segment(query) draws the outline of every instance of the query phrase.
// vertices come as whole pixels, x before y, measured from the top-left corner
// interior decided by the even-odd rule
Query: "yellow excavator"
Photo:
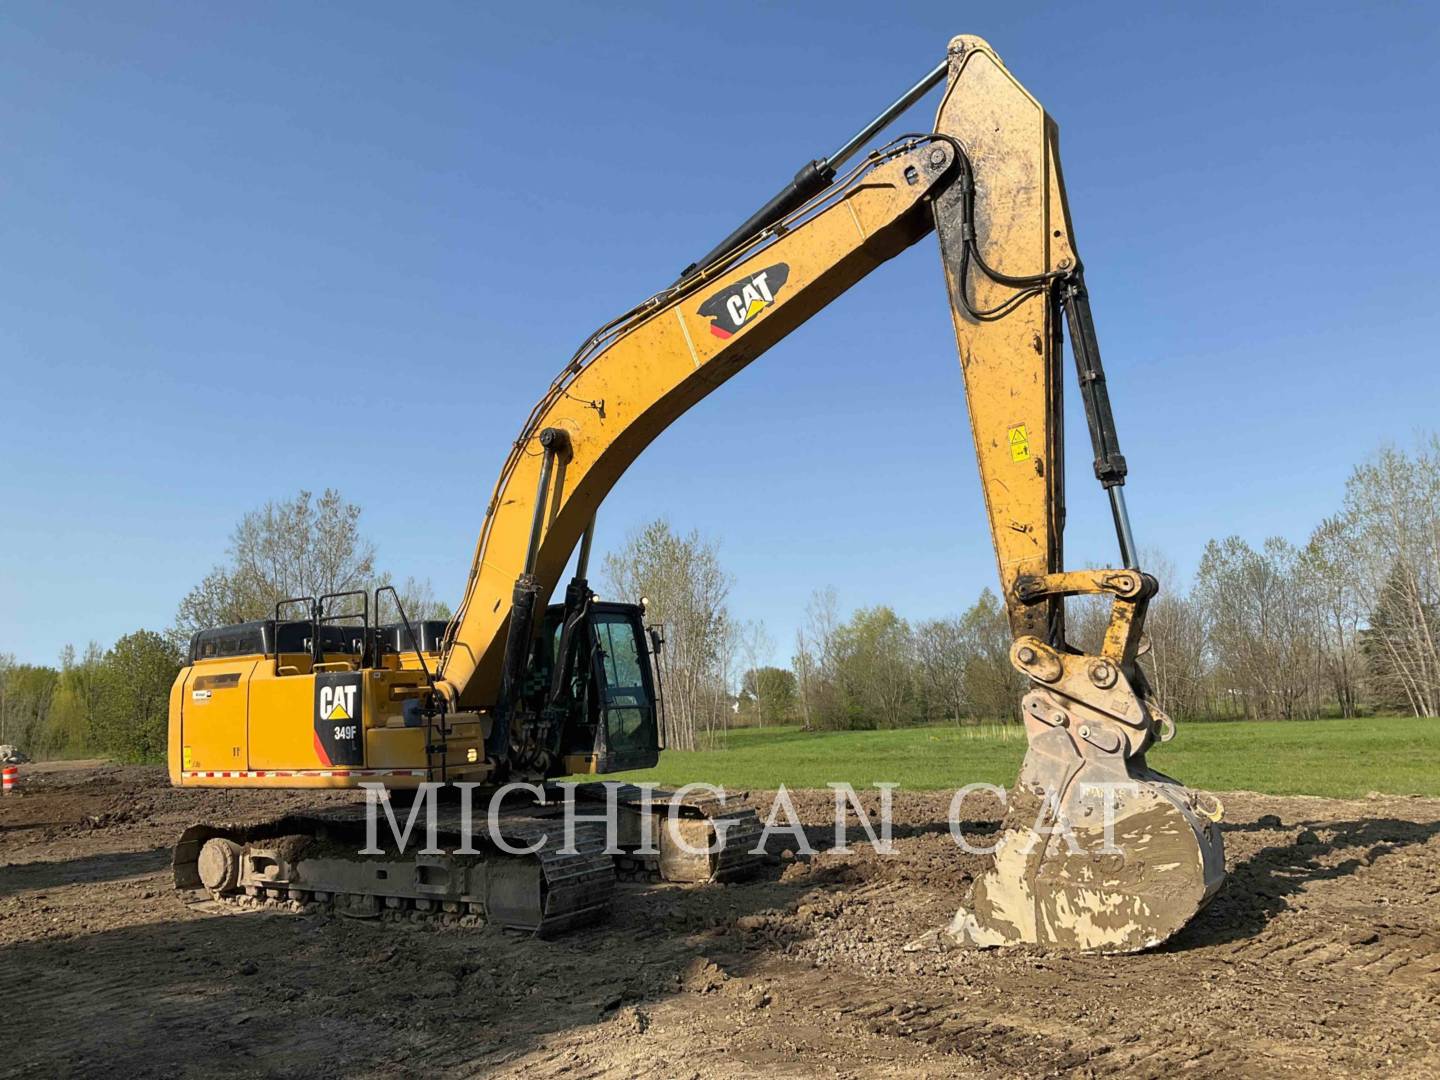
[[[1056,124],[980,37],[957,36],[942,62],[832,155],[807,163],[781,191],[671,285],[595,331],[550,385],[517,436],[490,498],[463,598],[450,621],[373,623],[382,597],[363,593],[282,601],[268,620],[200,631],[170,696],[170,780],[178,786],[345,788],[378,781],[397,794],[429,781],[534,782],[533,795],[505,813],[498,836],[460,852],[358,857],[360,822],[350,809],[242,823],[198,822],[175,849],[175,884],[238,903],[326,903],[355,915],[424,912],[550,934],[604,915],[618,872],[686,881],[727,879],[753,867],[758,824],[753,812],[687,796],[659,820],[636,787],[546,788],[548,779],[653,767],[660,751],[659,635],[646,629],[641,605],[598,601],[585,580],[597,508],[630,464],[670,423],[877,267],[934,231],[939,241],[976,452],[1013,641],[1011,661],[1030,681],[1021,706],[1029,749],[1009,798],[994,868],[978,880],[944,937],[950,942],[1128,952],[1173,936],[1217,890],[1225,875],[1218,806],[1146,766],[1146,752],[1175,729],[1151,697],[1139,662],[1145,613],[1158,583],[1140,570],[1123,492],[1125,475],[1062,177]],[[1066,570],[1062,558],[1065,493],[1062,421],[1062,336],[1066,326],[1094,453],[1094,472],[1114,514],[1121,568]],[[565,798],[604,802],[625,820],[618,859],[590,834],[566,851],[536,842]],[[1075,595],[1109,597],[1109,627],[1094,654],[1066,642],[1064,600]],[[861,158],[860,150],[927,91],[945,85],[934,131],[902,136]],[[573,554],[577,573],[555,596]]]

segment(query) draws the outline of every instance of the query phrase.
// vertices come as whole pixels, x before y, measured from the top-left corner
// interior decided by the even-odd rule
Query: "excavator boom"
[[[1067,315],[1100,479],[1110,496],[1124,567],[1138,564],[1122,490],[1127,467],[1118,446],[1060,172],[1056,124],[980,38],[959,37],[948,58],[830,157],[810,162],[770,201],[670,287],[595,332],[555,379],[515,440],[490,499],[464,596],[452,625],[440,670],[441,690],[462,708],[496,705],[516,582],[529,574],[533,599],[550,597],[599,503],[633,460],[677,417],[868,273],[933,230],[938,232],[999,572],[1016,632],[1063,637],[1063,607],[1057,597],[1017,599],[1017,584],[1061,570],[1064,490],[1061,418],[1061,333]],[[875,153],[838,181],[834,174],[867,139],[941,80],[947,85],[933,134],[903,138]]]
[[[942,140],[916,136],[879,153],[785,220],[782,234],[757,240],[733,260],[696,272],[597,333],[556,378],[515,441],[490,500],[468,583],[439,672],[441,689],[463,708],[495,705],[517,581],[529,576],[528,593],[542,603],[550,595],[598,506],[629,465],[670,423],[879,265],[926,235],[934,227],[927,198],[955,166],[954,148]]]

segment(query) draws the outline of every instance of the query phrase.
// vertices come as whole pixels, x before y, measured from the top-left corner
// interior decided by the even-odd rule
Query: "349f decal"
[[[775,302],[775,298],[788,280],[789,266],[780,262],[731,285],[707,299],[698,309],[699,314],[710,319],[710,332],[719,338],[727,339],[754,320]]]
[[[321,766],[358,766],[364,763],[362,716],[363,677],[359,674],[326,672],[315,675],[314,748]]]

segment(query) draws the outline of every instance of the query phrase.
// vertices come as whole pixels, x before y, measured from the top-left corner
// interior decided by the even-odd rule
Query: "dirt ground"
[[[64,770],[24,769],[19,795],[0,800],[0,1073],[7,1075],[145,1075],[667,1077],[1325,1076],[1354,1072],[1440,1076],[1440,800],[1382,797],[1353,801],[1225,795],[1230,882],[1180,938],[1152,953],[1125,957],[902,951],[903,944],[948,920],[963,889],[985,860],[963,854],[947,835],[945,795],[896,793],[896,857],[878,857],[870,847],[777,861],[750,884],[698,887],[622,885],[611,922],[549,943],[488,930],[359,921],[326,914],[202,914],[169,887],[168,847],[186,821],[315,804],[310,795],[171,791],[160,770],[88,764]],[[796,797],[806,822],[828,823],[832,796],[826,791]]]

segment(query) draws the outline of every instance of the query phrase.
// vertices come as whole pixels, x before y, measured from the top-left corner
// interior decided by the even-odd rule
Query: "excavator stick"
[[[1217,813],[1206,815],[1201,797],[1146,766],[1145,751],[1174,727],[1150,698],[1138,660],[1146,606],[1159,586],[1140,570],[1123,490],[1127,464],[1121,455],[1061,175],[1056,124],[981,38],[961,35],[950,44],[948,82],[936,124],[936,137],[950,140],[961,165],[959,180],[935,198],[934,209],[982,484],[1014,641],[1010,659],[1032,684],[1021,705],[1029,747],[1009,800],[993,869],[979,880],[944,936],[953,943],[986,946],[1022,944],[1117,952],[1152,947],[1180,930],[1218,889],[1225,871]],[[1065,509],[1063,453],[1062,331],[1067,324],[1094,455],[1094,474],[1109,497],[1124,570],[1064,571],[1062,545]],[[1084,594],[1109,596],[1113,607],[1105,641],[1096,655],[1079,651],[1065,640],[1064,600]]]

